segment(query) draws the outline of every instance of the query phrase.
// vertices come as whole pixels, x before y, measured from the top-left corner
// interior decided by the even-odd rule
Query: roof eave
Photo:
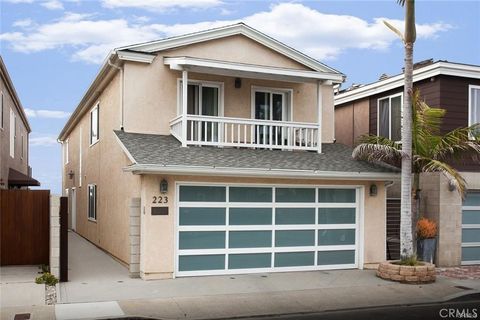
[[[236,177],[264,177],[287,178],[322,179],[331,180],[357,180],[392,181],[401,179],[399,173],[387,172],[351,172],[329,171],[305,170],[274,169],[266,168],[241,168],[219,167],[182,166],[146,164],[135,164],[124,168],[124,171],[136,174],[158,174],[195,175],[235,176]]]

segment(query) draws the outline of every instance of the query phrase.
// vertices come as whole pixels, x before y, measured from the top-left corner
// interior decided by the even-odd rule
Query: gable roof
[[[116,64],[125,61],[132,61],[142,63],[152,63],[156,56],[156,52],[173,48],[236,35],[242,35],[251,39],[312,69],[316,72],[325,73],[326,78],[332,78],[333,83],[338,83],[340,79],[346,78],[342,73],[278,41],[243,23],[239,23],[231,25],[169,38],[126,46],[113,49],[105,59],[98,73],[65,125],[59,135],[58,140],[63,141],[72,128],[100,94],[119,68]]]
[[[163,135],[132,133],[121,131],[114,131],[120,145],[133,164],[124,169],[138,174],[151,173],[231,175],[240,176],[254,176],[338,179],[364,179],[393,180],[398,178],[398,169],[393,167],[354,160],[352,156],[352,149],[344,145],[333,143],[322,144],[323,153],[300,151],[289,151],[258,149],[221,148],[213,147],[199,147],[195,146],[183,147],[177,139],[170,135]]]
[[[413,82],[417,82],[426,79],[440,75],[444,75],[469,78],[480,79],[480,66],[442,61],[436,61],[436,62],[420,68],[413,70]],[[381,80],[340,93],[334,96],[334,105],[337,106],[360,99],[401,87],[404,85],[404,74],[403,73]]]
[[[168,38],[160,40],[131,45],[122,47],[116,49],[117,51],[128,50],[146,53],[152,53],[160,51],[183,46],[217,39],[237,35],[242,35],[251,39],[287,57],[316,71],[340,74],[342,73],[310,57],[291,47],[286,45],[279,41],[241,22],[236,24],[206,30]]]

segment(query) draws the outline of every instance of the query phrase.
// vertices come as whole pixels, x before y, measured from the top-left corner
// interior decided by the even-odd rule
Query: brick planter
[[[382,279],[411,284],[419,284],[430,283],[435,282],[436,276],[435,265],[421,261],[422,265],[416,266],[406,266],[395,264],[394,263],[399,261],[387,261],[380,264],[377,270],[376,275]]]

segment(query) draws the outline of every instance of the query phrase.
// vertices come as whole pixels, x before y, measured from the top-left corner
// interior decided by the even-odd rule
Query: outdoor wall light
[[[74,174],[73,170],[70,170],[68,174],[69,178],[69,179],[73,179],[74,175]]]
[[[369,192],[370,196],[377,196],[378,190],[377,185],[375,184],[374,184],[370,185],[370,187]]]
[[[168,184],[167,180],[163,179],[162,180],[160,183],[160,191],[163,195],[164,194],[168,192]]]
[[[235,88],[241,88],[241,79],[239,78],[235,78]]]

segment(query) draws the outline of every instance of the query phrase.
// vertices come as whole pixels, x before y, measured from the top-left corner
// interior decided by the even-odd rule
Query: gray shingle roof
[[[214,147],[200,147],[194,146],[182,147],[180,142],[174,137],[170,135],[157,135],[151,134],[129,133],[122,131],[114,131],[121,142],[135,160],[137,165],[181,166],[198,167],[233,168],[250,169],[263,169],[321,171],[333,172],[394,173],[398,171],[394,168],[354,160],[351,156],[353,149],[341,144],[323,144],[321,153],[301,151],[288,151],[257,149],[222,148]]]

